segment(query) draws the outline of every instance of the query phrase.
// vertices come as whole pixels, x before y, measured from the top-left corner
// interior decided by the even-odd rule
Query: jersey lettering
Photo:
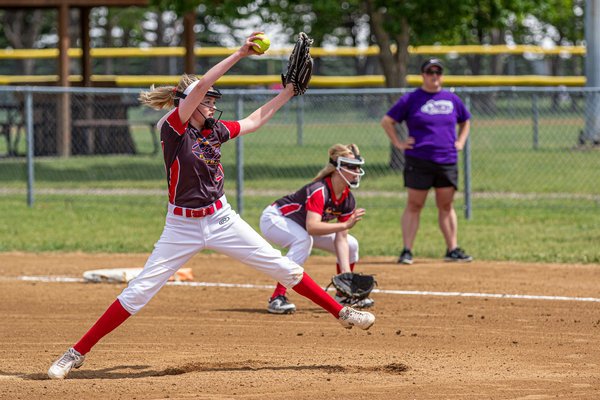
[[[238,134],[240,130],[238,121],[220,121],[210,130],[200,131],[188,123],[182,124],[176,109],[161,120],[161,139],[169,191],[169,201],[175,205],[188,208],[198,208],[205,207],[213,203],[224,194],[224,171],[220,162],[221,156],[221,145],[229,140],[232,133]]]
[[[216,164],[220,165],[221,152],[220,151],[220,144],[218,145],[212,146],[209,141],[205,138],[197,138],[195,143],[192,146],[192,153],[199,159],[210,165]]]

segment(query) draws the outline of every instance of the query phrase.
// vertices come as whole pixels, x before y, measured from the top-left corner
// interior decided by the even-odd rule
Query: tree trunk
[[[113,47],[113,40],[112,36],[113,22],[111,19],[109,14],[106,19],[105,32],[105,47],[109,48]],[[110,75],[114,74],[115,69],[114,68],[114,59],[111,57],[107,57],[105,63],[105,74]]]
[[[551,76],[560,76],[560,70],[561,58],[558,56],[551,56],[549,60],[551,73]],[[555,112],[559,111],[560,107],[560,101],[561,95],[557,93],[552,93],[552,111]]]
[[[189,11],[183,16],[184,30],[183,34],[184,40],[184,44],[186,48],[186,52],[184,62],[184,72],[188,74],[194,74],[196,67],[195,63],[196,59],[194,54],[194,50],[196,39],[194,31],[194,26],[196,22],[196,11]]]
[[[16,49],[21,49],[34,48],[35,42],[39,35],[43,21],[43,11],[38,9],[32,11],[28,11],[21,9],[17,10],[7,9],[4,13],[4,17],[2,22],[5,35],[12,47]],[[34,75],[35,59],[23,59],[21,62],[21,69],[23,75]]]
[[[506,54],[500,54],[496,55],[493,55],[491,59],[491,70],[492,68],[491,75],[502,75],[503,69],[503,65],[506,58]],[[496,28],[492,28],[491,31],[491,45],[501,45],[505,44],[504,35],[504,30]]]
[[[385,15],[377,8],[374,0],[366,0],[365,2],[368,14],[370,18],[370,27],[373,34],[380,49],[379,58],[385,79],[385,83],[387,87],[406,87],[406,75],[400,77],[397,61],[394,56],[391,49],[392,42],[390,36],[384,28],[384,23]],[[406,21],[403,22],[407,25]]]
[[[385,16],[381,10],[377,9],[374,0],[365,0],[366,8],[370,18],[370,26],[373,34],[380,49],[379,61],[384,74],[386,87],[395,88],[407,87],[407,73],[408,59],[409,55],[408,51],[410,28],[408,21],[403,17],[400,22],[401,26],[400,33],[394,37],[397,47],[395,53],[391,50],[392,41],[388,33],[384,28]],[[390,145],[390,156],[389,165],[392,170],[403,170],[405,162],[403,151],[399,150]],[[400,139],[406,135],[404,124],[397,124],[397,134]],[[391,97],[388,100],[391,106],[397,99]]]
[[[161,47],[165,47],[168,45],[165,41],[165,31],[166,27],[163,18],[163,14],[160,10],[156,12],[157,24],[156,33],[157,37],[156,42],[156,46]],[[168,57],[156,57],[154,63],[155,73],[161,75],[168,75]]]

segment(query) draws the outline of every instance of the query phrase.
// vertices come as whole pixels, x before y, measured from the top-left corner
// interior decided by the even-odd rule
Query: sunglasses
[[[340,166],[346,169],[353,170],[360,170],[360,165],[349,164],[341,163]]]
[[[439,76],[443,74],[444,73],[440,70],[426,70],[425,73],[427,75],[437,75]]]

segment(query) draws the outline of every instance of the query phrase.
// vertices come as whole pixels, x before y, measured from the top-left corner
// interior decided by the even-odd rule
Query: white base
[[[83,274],[84,281],[98,283],[127,283],[139,275],[144,268],[114,268],[112,269],[101,269],[86,271]],[[182,268],[176,272],[174,276],[169,279],[171,281],[193,281],[193,276],[190,268]]]

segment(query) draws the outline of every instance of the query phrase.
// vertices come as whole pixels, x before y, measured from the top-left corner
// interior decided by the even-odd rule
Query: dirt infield
[[[600,301],[600,265],[554,265],[476,262],[460,265],[420,259],[412,266],[399,266],[390,258],[365,258],[359,269],[376,274],[381,292],[374,294],[376,322],[369,332],[343,329],[336,320],[292,291],[290,298],[299,307],[295,315],[275,316],[265,312],[270,288],[191,287],[166,286],[147,307],[98,344],[88,356],[85,365],[63,381],[47,380],[46,371],[52,361],[79,338],[123,289],[123,285],[104,284],[27,282],[16,277],[40,275],[80,277],[86,269],[143,266],[147,255],[34,254],[0,253],[0,399],[163,399],[528,399],[600,399]],[[228,258],[216,255],[199,255],[186,265],[193,269],[197,282],[273,285],[269,278]],[[312,257],[306,267],[317,282],[325,285],[334,271],[334,258]],[[507,298],[459,296],[450,292],[547,296],[563,296],[555,298]]]

